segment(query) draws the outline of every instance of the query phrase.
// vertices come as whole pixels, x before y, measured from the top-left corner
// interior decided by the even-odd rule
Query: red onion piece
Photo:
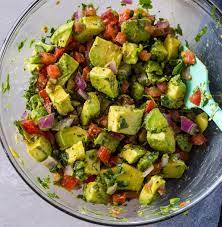
[[[165,114],[163,114],[167,120],[169,125],[172,126],[173,124],[173,122],[170,115],[168,114],[163,113]]]
[[[148,166],[148,169],[144,171],[142,175],[144,176],[142,177],[146,177],[147,176],[153,171],[154,167],[152,164],[149,168]]]
[[[26,120],[28,116],[28,112],[26,111],[24,111],[21,117],[22,120]]]
[[[54,123],[54,114],[50,114],[46,116],[40,118],[38,122],[39,128],[42,130],[47,130],[52,128]]]
[[[169,160],[169,155],[165,154],[162,156],[161,162],[161,166],[164,167],[168,164]]]
[[[156,27],[158,28],[165,29],[169,29],[169,25],[170,26],[168,21],[159,21],[156,23]]]
[[[72,167],[70,166],[72,165],[67,165],[64,170],[64,175],[67,176],[73,176],[74,171]]]
[[[80,89],[84,91],[85,90],[87,86],[86,82],[82,76],[78,73],[75,78],[75,90],[78,91]]]
[[[77,92],[83,99],[87,100],[88,98],[88,97],[87,93],[83,90],[82,89],[78,89]]]
[[[124,139],[126,137],[122,134],[113,132],[108,133],[111,134],[109,135],[119,140],[120,141]]]
[[[117,74],[118,71],[117,66],[115,61],[112,61],[106,65],[106,67],[113,71],[114,74]]]
[[[52,129],[54,131],[58,131],[63,130],[63,129],[71,126],[74,120],[74,118],[69,117],[67,118],[66,118],[58,122]]]
[[[73,16],[75,20],[78,20],[83,17],[83,15],[82,10],[79,10],[75,12]]]
[[[132,4],[132,0],[121,0],[121,3],[124,4]]]
[[[192,121],[186,117],[185,116],[181,116],[181,130],[191,135],[196,135],[194,134],[198,133],[199,130],[197,125]]]
[[[168,21],[158,21],[155,26],[155,28],[153,34],[152,34],[154,37],[165,36],[169,33],[170,29],[170,26]]]

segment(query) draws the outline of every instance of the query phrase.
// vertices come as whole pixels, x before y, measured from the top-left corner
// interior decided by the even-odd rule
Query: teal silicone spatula
[[[214,100],[211,95],[209,87],[208,72],[208,71],[205,65],[196,57],[196,62],[194,65],[190,66],[190,72],[189,72],[192,78],[191,80],[187,80],[186,85],[187,83],[187,91],[185,99],[185,106],[189,109],[194,108],[198,108],[202,109],[205,113],[207,113],[210,118],[211,119],[215,122],[219,129],[222,131],[222,110]],[[192,103],[189,98],[190,98],[197,89],[200,89],[202,96],[202,100],[200,106],[197,106]]]

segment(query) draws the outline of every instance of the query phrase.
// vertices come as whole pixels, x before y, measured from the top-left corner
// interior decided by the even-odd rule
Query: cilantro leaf
[[[50,177],[48,176],[46,177],[41,179],[40,177],[37,177],[37,180],[40,185],[45,189],[49,189],[50,187]]]
[[[207,33],[208,29],[207,25],[206,27],[205,25],[196,36],[195,39],[196,42],[199,42],[202,37]]]
[[[152,4],[152,0],[139,0],[139,3],[143,8],[148,9],[152,9],[153,8]]]
[[[10,76],[11,75],[7,74],[6,82],[4,84],[2,81],[2,93],[4,94],[8,91],[10,90]]]
[[[27,40],[28,39],[25,39],[21,41],[18,45],[18,50],[20,53],[25,44]]]
[[[59,199],[59,196],[58,195],[54,193],[48,192],[47,195],[49,198],[54,199]]]
[[[179,24],[178,24],[176,28],[174,29],[175,33],[181,35],[182,37],[183,33],[183,32]]]

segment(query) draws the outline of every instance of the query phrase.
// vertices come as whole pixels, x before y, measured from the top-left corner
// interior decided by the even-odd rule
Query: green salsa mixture
[[[82,188],[82,198],[91,203],[120,205],[129,200],[137,198],[141,205],[148,205],[158,196],[163,196],[168,192],[165,183],[172,178],[181,178],[188,168],[189,158],[193,146],[202,145],[207,141],[203,133],[208,125],[208,119],[205,113],[198,113],[184,108],[184,98],[186,93],[185,72],[189,66],[195,64],[195,54],[189,50],[184,50],[178,37],[183,34],[180,26],[172,28],[167,19],[158,19],[147,11],[153,6],[141,0],[143,8],[132,10],[126,9],[119,13],[110,8],[101,15],[97,15],[97,11],[93,5],[83,5],[82,9],[74,13],[73,17],[65,23],[57,28],[50,31],[50,35],[40,41],[32,40],[33,54],[25,60],[25,70],[32,74],[29,85],[24,94],[26,101],[26,110],[20,120],[16,121],[16,125],[27,146],[27,150],[30,156],[47,167],[52,174],[55,184],[61,186],[70,191]],[[201,99],[200,91],[198,90],[189,98],[196,106],[200,105]]]

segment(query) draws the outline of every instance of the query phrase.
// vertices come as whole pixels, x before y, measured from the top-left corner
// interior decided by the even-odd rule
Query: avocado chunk
[[[34,109],[32,110],[31,115],[31,119],[36,123],[38,123],[38,120],[42,117],[48,115],[48,113],[45,108],[46,107],[40,107],[36,109]]]
[[[52,91],[50,88],[47,84],[46,91],[50,98],[53,104],[53,105],[60,115],[66,116],[68,113],[74,110],[73,106],[72,106],[69,94],[65,92],[65,91],[60,85],[56,85],[54,89]]]
[[[176,59],[177,58],[179,53],[180,41],[176,38],[169,34],[166,38],[164,42],[164,46],[166,49],[168,53],[168,60],[172,59]]]
[[[154,108],[154,109],[150,111],[148,115],[146,116],[145,121],[145,126],[146,130],[152,133],[160,133],[160,132],[165,130],[169,125],[166,118],[165,117],[160,111],[158,108]]]
[[[166,95],[161,96],[161,105],[168,108],[173,109],[177,109],[181,107],[184,103],[184,99],[186,92],[186,86],[183,82],[180,77],[180,75],[177,75],[172,78],[171,79],[168,84],[168,89]]]
[[[78,21],[84,28],[82,29],[84,30],[79,33],[75,33],[74,35],[75,39],[81,43],[87,42],[87,41],[92,39],[93,37],[93,36],[97,35],[103,31],[105,30],[105,26],[103,22],[100,17],[96,16],[86,16],[88,17],[83,17]]]
[[[111,153],[115,152],[120,142],[119,140],[111,136],[106,132],[101,132],[98,136],[94,141],[95,146],[96,145],[105,146]]]
[[[130,164],[136,163],[139,159],[140,158],[146,153],[146,150],[142,147],[137,145],[127,144],[122,148],[120,155],[120,157],[127,161]]]
[[[85,173],[88,175],[98,175],[100,172],[100,162],[98,158],[97,157],[97,150],[88,150],[90,151],[86,151],[85,162]]]
[[[207,129],[208,125],[208,115],[204,112],[202,113],[197,115],[195,119],[195,121],[199,128],[201,133],[202,133]]]
[[[35,43],[35,47],[33,55],[40,54],[38,53],[45,52],[50,52],[54,51],[55,47],[55,45],[47,44],[43,43],[45,42],[40,41],[40,42]]]
[[[157,194],[158,189],[161,187],[165,186],[165,180],[160,176],[154,175],[156,176],[152,176],[148,183],[144,185],[144,186],[141,192],[139,197],[139,201],[141,205],[149,205],[155,198]]]
[[[123,54],[123,61],[127,64],[136,64],[138,60],[138,56],[141,51],[143,50],[143,46],[140,44],[138,45],[134,43],[125,42],[127,43],[124,43],[122,48]]]
[[[94,67],[90,72],[90,80],[93,87],[99,91],[105,94],[109,97],[112,98],[116,98],[118,95],[118,82],[115,75],[113,73],[110,69],[106,68],[98,67]]]
[[[150,25],[151,23],[152,22],[148,19],[145,18],[141,19],[131,19],[126,21],[121,24],[121,32],[123,32],[126,34],[127,38],[127,40],[134,43],[138,43],[146,41],[150,39],[150,33],[145,30],[146,25]]]
[[[184,172],[187,168],[186,163],[185,165],[184,161],[171,157],[168,163],[163,169],[163,177],[166,178],[181,178]]]
[[[135,100],[141,100],[143,97],[144,92],[144,88],[140,83],[136,82],[135,81],[132,85],[132,87],[131,91],[132,95]]]
[[[43,64],[37,63],[32,63],[31,64],[32,60],[31,58],[25,58],[24,63],[24,71],[27,71],[34,75],[37,75],[39,71],[43,66]]]
[[[27,142],[27,148],[28,152],[32,158],[34,158],[36,161],[41,162],[45,160],[51,155],[52,149],[50,142],[42,136],[40,136],[36,138],[34,142]]]
[[[74,144],[69,148],[65,150],[66,153],[68,157],[68,163],[69,165],[73,165],[76,160],[83,160],[85,157],[85,151],[82,141],[77,142],[79,143]]]
[[[52,36],[51,39],[51,43],[56,45],[60,47],[65,47],[68,43],[71,37],[74,23],[74,21],[71,21],[67,23],[62,25],[56,29],[56,30]]]
[[[58,79],[58,85],[64,86],[66,83],[77,69],[79,65],[79,63],[73,58],[69,55],[65,53],[62,56],[59,60],[58,64],[57,64],[60,70],[61,74]]]
[[[118,71],[117,76],[119,81],[126,80],[127,80],[127,79],[130,75],[132,70],[130,69],[132,68],[131,65],[130,65],[123,63],[122,63],[119,68]]]
[[[97,36],[90,50],[89,55],[90,60],[93,65],[96,66],[104,67],[105,66],[109,63],[113,61],[116,63],[117,68],[118,68],[121,62],[122,58],[122,54],[121,47],[118,46],[110,41],[105,40]]]
[[[106,192],[105,186],[98,182],[89,182],[84,189],[83,194],[87,202],[89,202],[99,204],[107,204],[108,202],[108,194]]]
[[[152,133],[148,131],[147,134],[147,140],[151,148],[152,148],[155,150],[160,151],[164,153],[174,153],[175,151],[175,140],[174,133],[172,129],[172,128],[169,127],[165,129],[166,130],[158,133]]]
[[[165,61],[166,57],[167,59],[168,53],[162,42],[158,40],[159,41],[157,41],[152,45],[151,50],[151,55],[153,60],[158,60],[156,61],[161,62]]]
[[[190,152],[192,148],[192,144],[189,142],[190,138],[191,137],[187,134],[178,134],[176,137],[176,141],[178,146],[181,150],[186,152]]]
[[[133,135],[137,134],[137,133],[141,127],[142,120],[143,114],[143,109],[138,109],[133,106],[110,106],[108,117],[108,130],[111,131],[119,133],[121,133],[129,135]]]
[[[55,137],[57,142],[60,147],[61,150],[64,150],[71,147],[74,144],[78,143],[79,141],[86,142],[87,140],[87,131],[77,126],[72,126],[74,127],[66,128],[65,128],[57,133]]]
[[[88,95],[89,98],[86,100],[83,106],[82,112],[81,113],[81,117],[82,125],[88,125],[91,119],[95,118],[100,112],[100,102],[95,92],[89,92]]]
[[[149,152],[149,151],[141,158],[140,158],[137,164],[137,169],[143,172],[147,170],[158,158],[159,156],[159,152]]]
[[[144,178],[141,172],[132,166],[124,163],[120,165],[120,166],[112,168],[112,170],[114,174],[118,172],[119,174],[118,174],[116,178],[117,188],[119,190],[124,190],[139,191],[141,188]],[[119,172],[119,168],[121,168],[121,172],[120,174]]]
[[[159,76],[163,75],[163,71],[159,63],[155,61],[152,61],[150,60],[145,67],[145,70],[148,76],[150,75],[148,74],[154,74]]]

